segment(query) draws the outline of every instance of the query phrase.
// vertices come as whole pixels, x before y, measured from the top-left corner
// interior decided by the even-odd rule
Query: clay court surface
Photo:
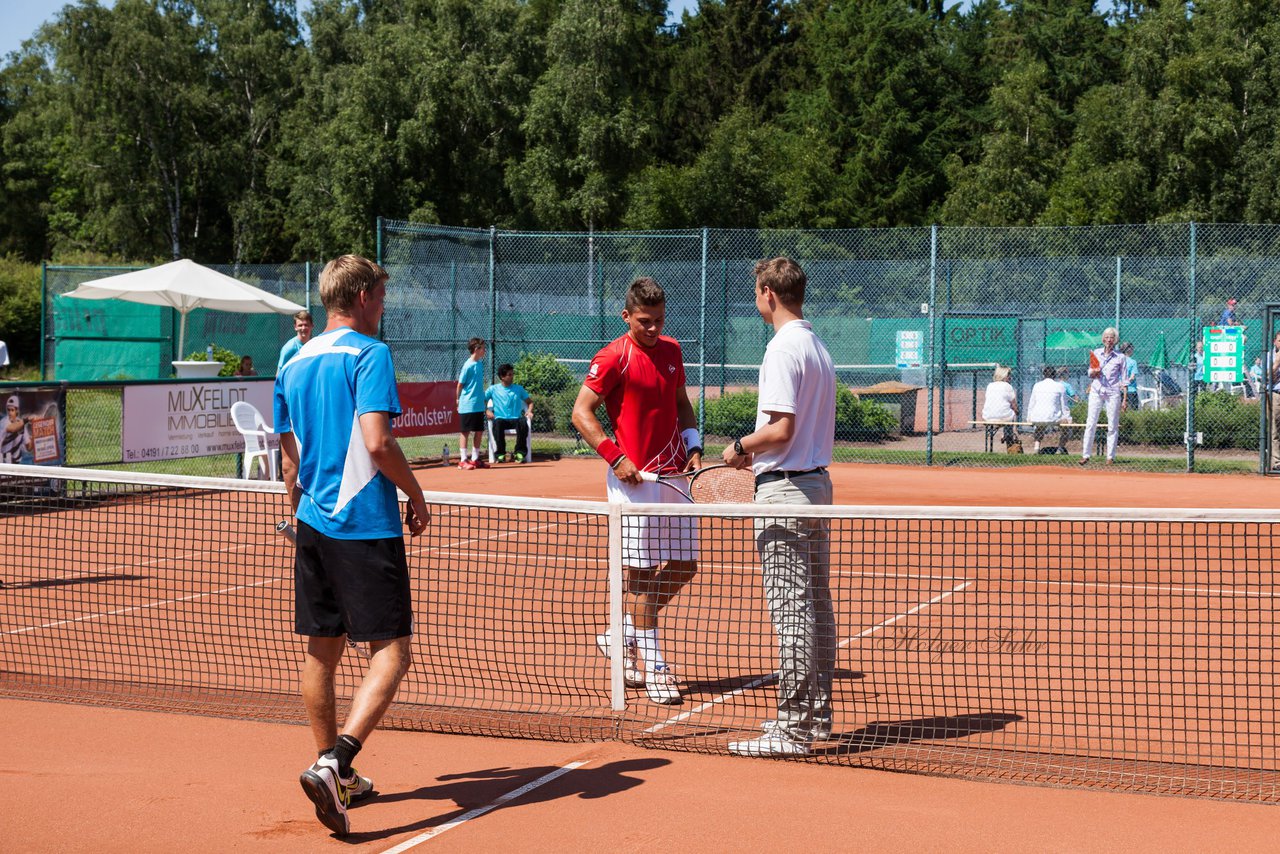
[[[416,840],[415,850],[740,850],[1137,851],[1270,849],[1274,844],[1275,807],[1240,803],[963,781],[880,771],[650,750],[620,743],[575,744],[384,731],[373,737],[356,766],[376,781],[379,796],[352,811],[353,835],[337,841],[316,821],[295,780],[312,756],[309,732],[298,726],[4,700],[0,712],[8,737],[0,761],[9,796],[0,817],[0,847],[8,851],[247,851],[388,850]],[[1255,477],[1113,474],[1104,469],[928,470],[889,466],[843,465],[833,468],[837,502],[844,504],[1179,507],[1272,507],[1277,483]],[[602,466],[590,459],[479,470],[421,469],[419,479],[429,490],[602,499]],[[516,797],[510,794],[570,766],[574,767]]]

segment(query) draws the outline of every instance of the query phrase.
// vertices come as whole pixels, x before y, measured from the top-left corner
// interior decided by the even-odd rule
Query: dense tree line
[[[1280,220],[1280,0],[1152,0],[1099,4],[1089,0],[976,0],[964,7],[946,0],[702,0],[699,11],[668,28],[665,0],[316,0],[300,22],[293,0],[118,0],[111,9],[81,0],[41,29],[0,67],[0,252],[32,260],[87,252],[138,261],[183,256],[212,261],[274,261],[373,250],[375,216],[468,225],[558,230],[689,227],[847,227],[946,224],[1007,225]]]

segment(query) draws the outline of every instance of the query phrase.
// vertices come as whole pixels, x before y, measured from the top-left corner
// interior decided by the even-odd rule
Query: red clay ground
[[[891,773],[654,751],[617,744],[581,745],[380,731],[361,756],[360,769],[376,779],[379,796],[352,811],[355,833],[344,842],[331,837],[316,821],[295,780],[311,746],[308,731],[300,727],[0,700],[0,715],[10,736],[0,766],[9,794],[0,827],[6,852],[235,851],[248,852],[385,851],[574,760],[588,763],[496,810],[425,840],[413,851],[682,851],[798,850],[1155,852],[1271,849],[1274,844],[1274,807],[969,782]]]
[[[379,797],[353,811],[354,837],[336,842],[316,821],[295,780],[310,757],[310,734],[302,727],[0,700],[0,718],[9,737],[0,756],[0,772],[9,782],[5,808],[0,814],[0,847],[7,851],[306,851],[351,849],[386,852],[572,761],[587,763],[495,810],[424,841],[413,850],[547,850],[588,848],[629,851],[694,848],[712,851],[755,849],[960,851],[1265,850],[1273,847],[1275,810],[1267,806],[958,781],[892,773],[655,751],[615,743],[582,745],[380,731],[360,758],[359,767],[378,782]],[[852,504],[944,504],[1265,507],[1275,504],[1277,484],[1257,478],[1135,474],[1094,469],[929,470],[847,464],[834,468],[838,502]],[[429,490],[602,498],[602,465],[589,459],[470,472],[437,468],[418,473]]]

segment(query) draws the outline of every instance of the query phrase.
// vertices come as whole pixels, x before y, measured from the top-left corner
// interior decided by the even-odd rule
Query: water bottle
[[[206,349],[206,358],[208,362],[214,362],[214,348],[212,344],[209,344]]]

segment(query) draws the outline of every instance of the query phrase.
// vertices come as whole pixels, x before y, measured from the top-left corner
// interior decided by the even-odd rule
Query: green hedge
[[[898,430],[897,418],[887,408],[876,402],[861,400],[845,388],[839,387],[836,394],[836,413],[835,438],[840,441],[860,441],[883,442]],[[707,402],[705,428],[706,434],[725,437],[739,437],[753,431],[755,427],[758,394],[752,390],[726,395]]]
[[[1203,448],[1257,450],[1259,442],[1259,401],[1235,395],[1225,391],[1198,393],[1195,408],[1195,430],[1203,434]],[[1127,410],[1121,413],[1120,443],[1132,445],[1183,446],[1187,410],[1184,404],[1160,410]],[[1083,424],[1087,417],[1087,403],[1082,400],[1072,406],[1072,419]]]

